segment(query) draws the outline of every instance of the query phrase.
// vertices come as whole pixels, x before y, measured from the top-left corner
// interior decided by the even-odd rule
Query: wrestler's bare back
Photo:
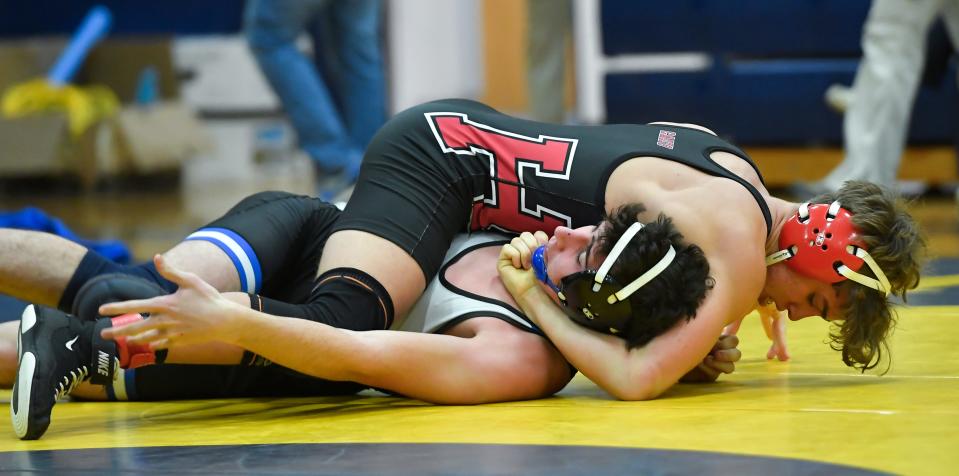
[[[713,176],[670,160],[654,157],[637,157],[624,162],[613,171],[607,184],[605,197],[607,210],[632,202],[642,202],[648,210],[638,218],[643,221],[654,220],[659,213],[664,213],[671,218],[686,240],[701,247],[709,260],[712,277],[717,281],[714,291],[725,295],[725,321],[732,322],[750,312],[755,306],[765,280],[766,224],[761,210],[755,199],[744,186],[728,178]],[[709,157],[716,163],[742,178],[755,187],[768,203],[770,197],[754,169],[743,159],[727,152],[715,151]]]

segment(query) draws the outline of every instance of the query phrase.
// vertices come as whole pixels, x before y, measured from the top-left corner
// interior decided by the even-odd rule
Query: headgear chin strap
[[[546,271],[545,246],[538,247],[533,253],[532,262],[535,275],[557,293],[567,315],[579,324],[607,333],[617,334],[625,328],[632,315],[631,307],[627,298],[653,279],[669,266],[676,256],[676,250],[671,246],[659,262],[626,286],[620,286],[608,273],[619,256],[631,240],[644,226],[637,222],[630,226],[617,242],[606,258],[597,270],[586,270],[566,276],[561,280],[561,284],[557,285],[551,281]]]
[[[802,203],[797,213],[787,221],[782,230],[779,241],[780,251],[766,256],[766,265],[768,266],[784,261],[793,269],[802,274],[827,283],[833,283],[848,279],[877,290],[888,297],[891,287],[885,274],[865,249],[852,222],[852,215],[840,206],[839,201],[834,201],[830,205]],[[857,272],[864,263],[871,269],[878,279],[872,278]]]

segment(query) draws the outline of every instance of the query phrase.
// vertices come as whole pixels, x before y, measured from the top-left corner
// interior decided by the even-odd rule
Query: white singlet
[[[499,234],[482,232],[469,235],[459,235],[453,241],[444,259],[444,263],[421,297],[409,313],[406,320],[397,330],[427,333],[439,333],[453,325],[473,317],[492,317],[501,319],[512,324],[521,329],[541,335],[542,331],[531,322],[521,311],[502,301],[478,295],[456,287],[445,278],[446,270],[462,257],[473,250],[488,246],[501,246],[509,242],[510,236]]]

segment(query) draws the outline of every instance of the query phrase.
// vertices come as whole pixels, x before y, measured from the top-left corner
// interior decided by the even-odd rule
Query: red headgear
[[[779,245],[782,250],[767,257],[767,266],[785,260],[790,267],[800,273],[823,282],[834,283],[848,278],[888,295],[890,286],[886,276],[865,250],[851,219],[852,215],[846,210],[841,208],[838,200],[829,205],[803,203],[796,214],[787,221],[780,234]],[[877,276],[878,280],[858,273],[864,262]]]

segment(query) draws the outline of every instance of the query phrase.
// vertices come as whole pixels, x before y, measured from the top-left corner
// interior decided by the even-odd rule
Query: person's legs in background
[[[329,27],[332,34],[332,45],[335,50],[317,58],[324,63],[322,68],[331,85],[334,99],[339,107],[343,121],[355,147],[362,152],[386,120],[386,86],[380,36],[382,2],[378,0],[353,0],[346,2],[334,2],[329,9]]]
[[[296,43],[298,36],[324,14],[331,4],[330,0],[249,0],[244,15],[244,26],[246,38],[261,69],[279,98],[298,136],[301,146],[313,160],[321,176],[339,174],[350,165],[355,155],[355,149],[327,85],[318,72],[313,62],[298,49]]]
[[[944,23],[946,31],[951,42],[953,54],[959,50],[959,2],[950,1],[944,3],[941,14],[941,17]],[[959,125],[957,125],[956,145],[957,161],[957,169],[959,169]],[[959,87],[959,76],[950,79],[955,87]],[[959,187],[956,188],[955,195],[957,206],[959,206]]]
[[[529,0],[527,46],[527,86],[530,105],[530,115],[535,120],[562,124],[565,120],[565,82],[566,46],[572,26],[571,2],[564,0]]]
[[[863,57],[856,74],[848,107],[844,119],[844,135],[845,159],[826,178],[812,186],[814,192],[839,189],[844,181],[852,179],[867,180],[895,188],[898,169],[906,138],[908,124],[925,56],[926,37],[931,23],[941,8],[943,0],[924,0],[907,2],[902,0],[875,0],[869,13],[863,33]]]

